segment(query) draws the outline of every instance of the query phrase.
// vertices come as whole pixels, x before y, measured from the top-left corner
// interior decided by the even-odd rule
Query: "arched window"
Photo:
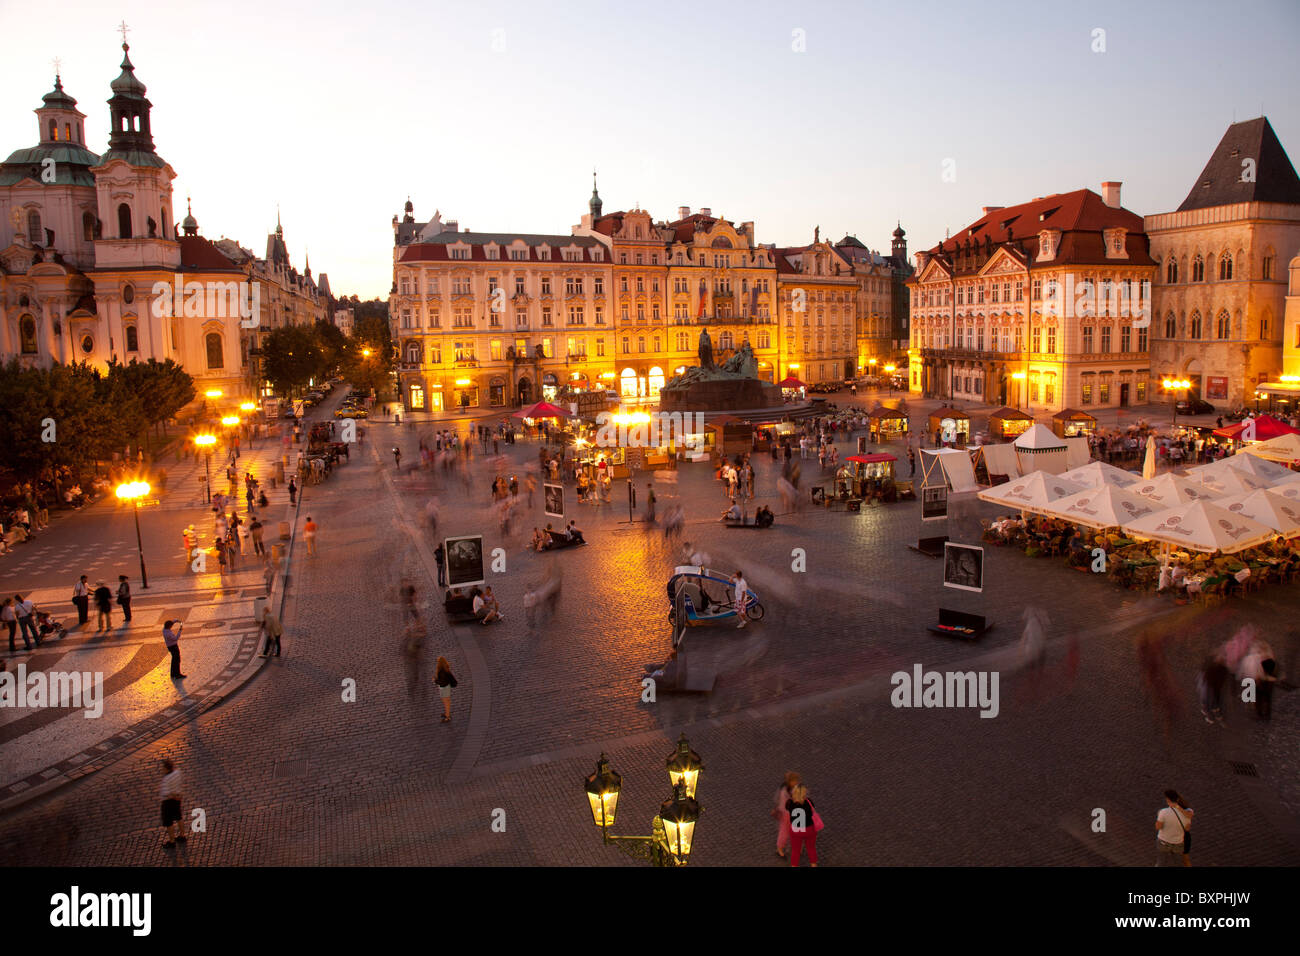
[[[36,354],[38,350],[36,321],[32,315],[23,315],[19,322],[21,345],[21,353],[26,354]]]
[[[167,238],[169,220],[167,207],[164,204],[161,208],[159,231],[162,238]]]
[[[1191,281],[1196,282],[1202,282],[1205,278],[1205,268],[1203,258],[1198,254],[1193,260]]]
[[[1169,312],[1166,316],[1164,330],[1164,336],[1167,340],[1176,338],[1177,331],[1176,320],[1175,316],[1173,312]]]
[[[91,212],[87,211],[83,213],[82,221],[83,229],[83,239],[86,241],[93,241],[96,218]]]
[[[223,342],[220,333],[208,333],[205,338],[207,359],[207,365],[209,369],[220,369],[224,368]]]
[[[71,129],[70,124],[66,123],[64,125],[64,141],[71,141]]]
[[[406,359],[407,363],[417,365],[421,363],[422,353],[422,348],[419,342],[409,342],[406,347]]]
[[[138,334],[136,325],[127,325],[125,328],[126,350],[129,352],[138,352]]]
[[[125,239],[129,239],[133,237],[131,220],[131,210],[128,204],[124,203],[118,205],[117,213],[118,219],[119,238]]]
[[[29,211],[27,216],[28,238],[34,245],[40,245],[44,239],[39,211],[34,209]]]
[[[1229,254],[1225,253],[1219,258],[1219,273],[1218,278],[1222,281],[1231,280],[1233,276],[1233,260]]]
[[[1229,313],[1225,310],[1221,310],[1216,319],[1216,337],[1219,339],[1228,339],[1230,336],[1230,320]]]
[[[57,123],[55,120],[51,119],[48,124],[48,139],[52,141],[57,141],[58,137]]]
[[[1194,311],[1191,316],[1189,324],[1189,338],[1197,340],[1202,339],[1202,318],[1199,311]]]
[[[1168,260],[1167,269],[1167,284],[1176,284],[1178,281],[1178,267],[1176,258],[1172,257]]]

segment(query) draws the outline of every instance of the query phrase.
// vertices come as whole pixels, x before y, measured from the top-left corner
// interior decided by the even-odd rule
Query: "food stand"
[[[1062,438],[1085,436],[1090,435],[1095,431],[1097,424],[1096,418],[1084,411],[1073,409],[1065,409],[1052,416],[1052,429],[1056,436]]]
[[[942,406],[929,415],[929,433],[939,435],[939,441],[935,443],[967,445],[969,442],[970,422],[969,417],[964,411],[948,406]]]
[[[869,427],[873,444],[882,444],[888,441],[905,439],[908,434],[909,430],[908,413],[901,409],[893,409],[878,405],[868,413]]]
[[[750,452],[753,441],[753,427],[748,423],[734,416],[722,415],[706,423],[706,429],[712,439],[712,449],[724,457]]]
[[[773,444],[779,446],[784,439],[793,439],[796,429],[794,423],[787,421],[767,421],[758,423],[753,426],[759,434],[756,450],[769,450]]]
[[[1027,413],[1004,406],[991,414],[989,421],[989,432],[992,437],[1005,440],[1011,440],[1023,433],[1034,423],[1034,418]]]

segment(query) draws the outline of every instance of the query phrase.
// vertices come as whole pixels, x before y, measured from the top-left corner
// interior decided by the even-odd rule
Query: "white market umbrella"
[[[1159,541],[1190,550],[1207,553],[1219,551],[1229,555],[1270,541],[1277,534],[1274,530],[1255,520],[1235,514],[1209,501],[1196,501],[1177,507],[1165,509],[1137,519],[1123,526],[1123,530],[1136,538]]]
[[[1107,484],[1084,490],[1057,500],[1050,505],[1050,514],[1075,524],[1097,529],[1116,528],[1160,510],[1160,505],[1151,500],[1112,485]]]
[[[1247,494],[1270,486],[1272,482],[1256,477],[1240,469],[1230,467],[1208,472],[1201,468],[1189,470],[1186,476],[1200,483],[1217,498]]]
[[[1271,440],[1252,444],[1243,449],[1243,453],[1266,459],[1275,462],[1284,462],[1288,463],[1300,460],[1300,435],[1288,433]]]
[[[1043,471],[1036,471],[1025,476],[1017,478],[978,492],[979,499],[1024,511],[1052,516],[1051,505],[1057,500],[1084,490],[1083,486]]]
[[[1270,489],[1259,490],[1214,502],[1231,513],[1255,520],[1287,538],[1300,536],[1300,501],[1279,495]]]
[[[1227,457],[1204,467],[1211,468],[1229,468],[1243,471],[1256,477],[1272,482],[1283,482],[1291,479],[1296,473],[1292,472],[1283,465],[1262,458],[1256,455],[1243,453],[1239,453]]]
[[[1164,508],[1175,507],[1199,500],[1210,500],[1217,496],[1212,490],[1203,484],[1188,478],[1167,473],[1154,479],[1137,483],[1126,489],[1131,492],[1151,499]]]
[[[1292,501],[1300,501],[1300,474],[1297,474],[1294,479],[1273,485],[1269,489],[1272,493]]]
[[[1103,485],[1111,485],[1122,488],[1129,488],[1141,480],[1137,475],[1101,461],[1092,461],[1087,464],[1067,471],[1058,476],[1064,480],[1071,481],[1087,487],[1099,487]]]
[[[1148,481],[1156,477],[1156,447],[1154,435],[1148,435],[1146,442],[1145,456],[1142,475],[1143,479]]]

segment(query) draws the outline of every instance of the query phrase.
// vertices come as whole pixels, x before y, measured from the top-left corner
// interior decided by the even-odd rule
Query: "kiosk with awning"
[[[865,499],[875,497],[894,497],[889,494],[894,484],[894,470],[897,459],[892,455],[884,452],[864,455],[854,455],[846,457],[843,471],[847,471],[846,477],[851,492],[854,496]]]
[[[929,432],[933,435],[937,435],[940,442],[944,444],[960,444],[964,445],[969,443],[970,421],[966,413],[956,408],[944,406],[937,409],[929,415]]]
[[[1267,414],[1260,414],[1244,419],[1239,423],[1213,431],[1213,435],[1235,441],[1249,442],[1253,441],[1266,442],[1288,434],[1300,435],[1300,431],[1281,421]]]
[[[1090,435],[1096,429],[1097,421],[1095,417],[1084,411],[1073,409],[1065,409],[1052,416],[1052,430],[1057,437],[1066,438]]]
[[[888,441],[903,439],[909,434],[909,415],[904,409],[890,408],[878,404],[868,414],[869,428],[873,444],[882,444]]]
[[[989,420],[989,432],[992,437],[1002,439],[1013,439],[1027,430],[1034,422],[1034,418],[1027,413],[1004,406],[991,414]]]

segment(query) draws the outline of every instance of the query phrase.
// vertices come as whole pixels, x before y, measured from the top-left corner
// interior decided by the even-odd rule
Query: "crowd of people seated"
[[[569,544],[586,544],[585,539],[581,530],[577,528],[576,521],[571,520],[565,529],[558,531],[554,529],[551,523],[547,524],[544,530],[534,529],[531,544],[532,549],[539,552],[549,550]]]

